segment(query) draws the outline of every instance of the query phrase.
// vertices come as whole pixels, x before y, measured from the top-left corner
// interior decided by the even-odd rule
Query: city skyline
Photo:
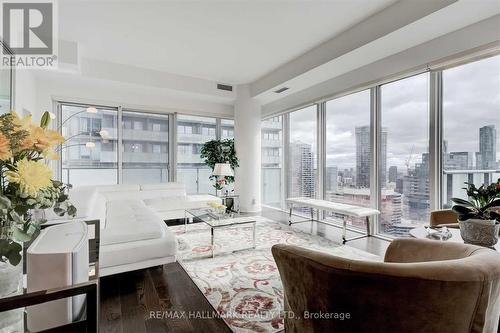
[[[500,73],[500,57],[495,57],[446,70],[443,74],[444,86],[444,136],[449,144],[448,151],[478,151],[475,129],[488,124],[495,124],[497,129],[500,127],[500,109],[498,105],[498,91],[500,91],[500,76],[489,75],[489,73]],[[391,132],[388,137],[392,148],[388,153],[388,165],[394,165],[401,169],[405,168],[405,162],[408,157],[408,152],[413,144],[415,154],[420,154],[428,151],[428,82],[427,75],[419,75],[392,83],[383,86],[385,92],[382,97],[383,107],[382,122]],[[326,118],[332,117],[335,121],[327,122],[327,166],[333,166],[330,161],[336,161],[336,165],[341,169],[352,167],[355,160],[355,127],[369,125],[370,102],[370,92],[366,90],[327,102]],[[309,113],[301,110],[294,115],[301,128],[297,127],[291,137],[303,138],[303,142],[312,142],[315,149],[315,135],[309,130],[316,127],[316,117],[311,118]],[[500,137],[497,136],[497,156],[500,156]],[[412,166],[421,160],[413,160]],[[423,92],[414,95],[408,92]]]

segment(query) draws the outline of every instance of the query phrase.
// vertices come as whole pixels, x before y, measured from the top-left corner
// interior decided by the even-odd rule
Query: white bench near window
[[[375,209],[355,205],[332,202],[324,200],[303,197],[287,198],[286,202],[289,208],[289,225],[306,222],[317,222],[327,224],[331,224],[318,220],[314,220],[314,210],[322,210],[335,213],[343,216],[343,224],[342,239],[344,244],[348,241],[371,236],[370,227],[370,217],[375,216],[380,214],[380,211]],[[347,219],[354,217],[362,217],[366,218],[366,228],[367,232],[366,235],[359,236],[348,239],[346,237],[346,233]],[[292,222],[292,213],[294,205],[311,208],[311,219],[302,221]]]

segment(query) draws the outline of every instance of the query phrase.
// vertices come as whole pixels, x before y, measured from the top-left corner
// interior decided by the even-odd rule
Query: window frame
[[[281,194],[282,199],[281,210],[286,211],[285,202],[288,184],[286,172],[289,159],[288,143],[289,139],[289,114],[312,105],[317,105],[317,138],[318,180],[317,199],[324,199],[325,195],[326,177],[325,173],[326,167],[326,102],[365,90],[370,90],[370,144],[371,154],[370,185],[371,207],[381,211],[381,204],[380,167],[379,158],[381,153],[382,139],[381,112],[381,86],[388,83],[397,81],[429,72],[428,97],[428,104],[429,110],[428,114],[429,166],[429,210],[442,209],[443,205],[442,199],[443,187],[442,179],[444,170],[442,150],[443,144],[443,71],[450,68],[457,67],[492,57],[500,56],[500,51],[482,57],[472,56],[466,61],[461,61],[452,66],[428,68],[427,69],[400,75],[396,78],[384,80],[370,85],[344,92],[335,96],[329,97],[277,113],[272,114],[262,117],[261,121],[272,121],[279,116],[283,116],[283,147],[282,166],[284,177],[282,181]],[[378,238],[390,240],[395,237],[380,233],[378,216],[371,218],[371,235]],[[263,204],[267,208],[275,209],[277,208]],[[352,231],[360,231],[351,227]]]
[[[149,114],[158,114],[168,117],[168,129],[163,131],[168,131],[168,158],[167,165],[168,177],[167,182],[173,182],[177,181],[177,159],[178,151],[177,138],[178,134],[177,115],[193,115],[174,112],[160,112],[152,110],[123,107],[119,105],[105,104],[99,104],[80,102],[75,102],[64,100],[53,100],[53,109],[56,115],[56,123],[54,127],[58,132],[62,134],[62,118],[63,114],[62,106],[71,106],[85,108],[91,107],[100,108],[116,111],[117,127],[117,177],[116,184],[123,184],[123,152],[121,148],[123,141],[123,132],[124,126],[122,126],[123,113],[131,112],[148,115]],[[234,119],[227,117],[219,117],[197,114],[196,116],[215,119],[216,126],[215,129],[215,137],[220,140],[222,136],[221,120],[227,120],[234,121]],[[58,152],[59,158],[56,167],[56,176],[58,180],[62,180],[63,170],[62,152]],[[130,124],[134,130],[134,121]],[[195,132],[192,128],[191,133]],[[160,132],[162,131],[160,126]]]

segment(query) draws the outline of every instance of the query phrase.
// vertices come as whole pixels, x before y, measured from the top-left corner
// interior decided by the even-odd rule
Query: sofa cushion
[[[115,191],[107,192],[99,191],[99,193],[103,195],[106,199],[107,202],[113,201],[134,200],[139,200],[139,191]]]
[[[91,216],[94,209],[93,207],[95,203],[97,196],[97,191],[95,186],[84,186],[78,187],[72,189],[68,192],[69,196],[69,200],[77,209],[77,217],[86,217]]]
[[[101,231],[100,241],[102,245],[118,244],[123,243],[154,239],[161,238],[163,234],[160,226],[156,223],[144,223],[140,224],[128,223],[123,223],[120,227],[116,226],[114,227],[106,228]]]
[[[143,201],[149,208],[155,211],[162,211],[180,209],[184,209],[186,206],[187,198],[179,196],[177,197],[162,197],[147,199]]]
[[[160,184],[149,184],[141,185],[139,195],[140,199],[144,200],[163,197],[186,197],[186,192],[184,184],[178,183],[162,183]]]
[[[140,200],[115,200],[107,202],[106,207],[106,228],[102,231],[101,242],[104,245],[121,243],[158,238],[163,237],[163,231],[162,226],[163,222],[159,216],[157,215]]]
[[[103,245],[100,249],[100,254],[99,263],[101,268],[123,265],[136,263],[153,259],[171,257],[175,258],[177,247],[175,236],[163,222],[161,226],[164,235],[160,238],[131,242]]]

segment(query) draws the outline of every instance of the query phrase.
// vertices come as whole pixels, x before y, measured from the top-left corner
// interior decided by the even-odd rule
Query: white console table
[[[369,218],[380,214],[380,211],[375,209],[355,205],[332,202],[324,200],[302,197],[298,197],[294,198],[290,198],[286,199],[286,202],[289,207],[289,225],[311,221],[326,224],[331,224],[318,220],[314,220],[313,209],[332,212],[343,216],[343,222],[342,239],[344,244],[349,241],[370,236],[370,222]],[[346,236],[347,219],[351,217],[362,217],[366,218],[366,226],[367,234],[347,239]],[[311,208],[311,219],[302,221],[292,222],[292,213],[294,205]]]

